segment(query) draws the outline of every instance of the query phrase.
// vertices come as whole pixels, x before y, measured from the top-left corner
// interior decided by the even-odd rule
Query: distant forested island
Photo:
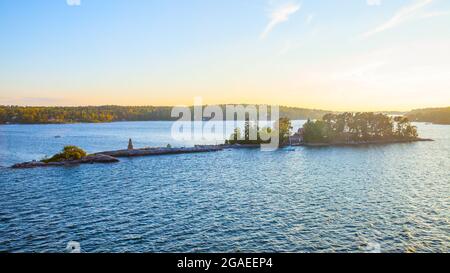
[[[450,124],[450,107],[446,107],[444,108],[435,108],[417,109],[410,112],[406,115],[410,120],[420,122],[430,122],[436,124]]]
[[[73,123],[93,123],[106,122],[129,121],[171,121],[179,119],[171,117],[172,106],[94,106],[72,107],[48,107],[14,106],[0,106],[0,124],[50,124]],[[330,111],[290,107],[280,106],[280,115],[293,120],[298,119],[314,119],[319,118]],[[225,105],[218,105],[224,109]]]

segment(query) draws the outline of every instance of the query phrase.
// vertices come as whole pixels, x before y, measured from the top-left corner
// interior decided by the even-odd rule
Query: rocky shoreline
[[[83,164],[106,163],[112,163],[119,162],[118,159],[108,155],[98,154],[94,155],[90,155],[85,157],[78,160],[71,160],[56,162],[51,162],[47,163],[40,161],[34,161],[15,164],[10,168],[17,169],[35,168],[42,167],[47,167],[66,166],[70,166]]]
[[[219,146],[223,148],[224,149],[254,149],[261,148],[261,144],[223,144]]]
[[[339,146],[362,146],[367,145],[388,144],[408,143],[417,142],[427,142],[434,141],[433,139],[417,138],[413,139],[393,140],[384,140],[366,141],[344,142],[319,143],[303,143],[297,146],[316,147],[320,147]]]

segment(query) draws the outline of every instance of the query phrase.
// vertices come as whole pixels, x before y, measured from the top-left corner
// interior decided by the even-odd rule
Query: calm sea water
[[[59,151],[64,145],[73,144],[92,152],[126,147],[129,136],[133,138],[135,146],[158,146],[170,143],[174,146],[189,146],[194,143],[170,140],[171,122],[126,122],[106,124],[41,125],[14,125],[0,126],[0,176],[0,251],[17,252],[63,252],[69,240],[80,241],[83,252],[274,252],[322,252],[327,251],[358,252],[377,247],[383,252],[450,252],[450,126],[418,124],[421,136],[433,138],[436,142],[357,147],[298,148],[266,152],[255,150],[230,150],[213,153],[121,159],[120,163],[109,165],[85,165],[76,167],[14,170],[5,167],[18,162],[41,158]]]

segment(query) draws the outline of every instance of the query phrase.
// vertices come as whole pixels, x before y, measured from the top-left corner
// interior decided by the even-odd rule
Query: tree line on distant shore
[[[303,127],[303,134],[304,142],[309,143],[343,143],[385,140],[402,140],[415,139],[418,137],[417,128],[411,124],[408,118],[401,116],[391,117],[387,115],[368,112],[364,113],[353,113],[331,114],[326,114],[322,119],[313,121],[309,120]]]
[[[414,110],[408,113],[407,112],[407,116],[410,120],[414,121],[425,122],[430,122],[436,124],[450,124],[450,107],[445,107],[447,108],[434,108],[420,109]]]
[[[44,107],[10,106],[0,106],[0,124],[31,124],[86,123],[125,121],[169,121],[178,119],[171,116],[172,107],[166,106],[94,106],[72,107]],[[450,124],[450,107],[439,108],[417,109],[405,114],[411,121],[426,122],[430,122],[438,124]],[[293,120],[304,119],[319,119],[330,111],[280,106],[280,116]],[[219,105],[224,109],[225,105]]]
[[[0,106],[0,124],[48,124],[71,123],[92,123],[105,122],[128,121],[168,121],[177,120],[179,117],[171,117],[172,107],[166,106],[96,106],[74,107],[35,107],[13,106]],[[305,119],[310,118],[314,119],[319,118],[329,111],[280,106],[280,116],[286,117],[290,119]],[[225,105],[218,105],[224,109]]]
[[[159,107],[145,106],[141,107],[103,106],[69,107],[33,107],[11,106],[0,106],[0,123],[34,124],[83,123],[113,122],[116,121],[141,121],[164,120],[171,120],[171,107]]]

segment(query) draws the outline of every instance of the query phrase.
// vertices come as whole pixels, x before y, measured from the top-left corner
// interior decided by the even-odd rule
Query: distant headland
[[[449,125],[450,123],[450,107],[447,107],[443,108],[433,108],[419,109],[413,110],[407,113],[406,115],[410,120],[414,121],[423,122],[427,122],[435,124]]]

